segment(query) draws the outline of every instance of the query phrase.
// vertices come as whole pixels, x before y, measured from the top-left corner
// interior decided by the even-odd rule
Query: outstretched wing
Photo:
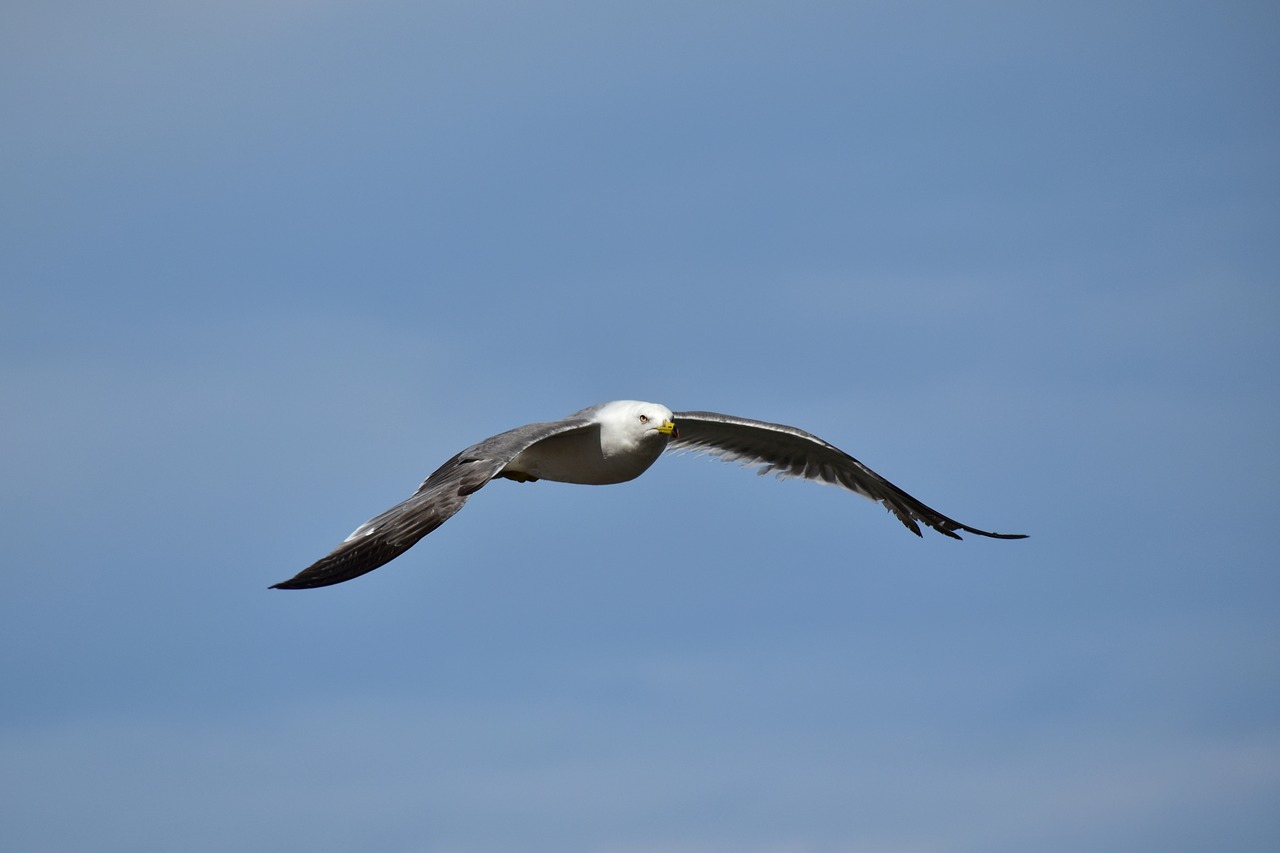
[[[706,453],[721,459],[758,467],[761,474],[770,473],[837,485],[881,503],[915,534],[921,536],[919,521],[947,536],[958,539],[957,530],[998,539],[1026,538],[1021,534],[1000,534],[969,527],[936,511],[914,498],[849,455],[814,435],[794,427],[710,412],[693,411],[673,413],[678,433],[668,444],[668,451]]]
[[[316,588],[344,582],[378,568],[398,556],[454,515],[471,495],[500,473],[504,466],[525,449],[547,437],[594,427],[589,419],[571,418],[561,421],[526,425],[489,438],[457,454],[429,476],[412,496],[362,524],[330,553],[290,579],[271,586],[276,589]]]

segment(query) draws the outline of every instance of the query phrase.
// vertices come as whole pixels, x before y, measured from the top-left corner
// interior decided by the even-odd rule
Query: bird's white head
[[[629,400],[609,402],[600,407],[598,414],[601,423],[609,426],[620,442],[633,445],[640,445],[652,442],[665,446],[666,440],[678,436],[671,409],[661,404]]]

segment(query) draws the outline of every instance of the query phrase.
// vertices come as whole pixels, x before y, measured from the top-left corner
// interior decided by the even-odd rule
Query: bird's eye
[[[638,416],[641,423],[647,423],[649,420],[649,416],[642,414]]]

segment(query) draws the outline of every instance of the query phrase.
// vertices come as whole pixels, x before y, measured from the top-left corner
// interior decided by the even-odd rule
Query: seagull
[[[621,399],[589,407],[560,420],[524,425],[486,439],[458,453],[429,475],[412,496],[360,525],[334,550],[292,578],[273,585],[273,589],[317,588],[344,582],[374,570],[397,557],[458,512],[470,496],[497,477],[526,483],[541,480],[590,485],[606,485],[630,481],[645,472],[665,450],[693,452],[757,468],[759,473],[835,485],[881,503],[911,531],[921,537],[920,522],[946,536],[960,540],[957,530],[993,539],[1022,539],[1024,534],[1003,534],[976,529],[950,518],[920,502],[843,451],[812,434],[795,427],[705,411],[675,412],[659,404]]]

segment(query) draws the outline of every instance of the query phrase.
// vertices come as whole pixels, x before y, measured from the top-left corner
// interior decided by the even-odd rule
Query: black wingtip
[[[323,574],[315,573],[309,568],[288,579],[279,582],[268,587],[268,589],[278,589],[285,590],[313,588],[319,586],[329,585],[340,581],[327,579]]]
[[[333,566],[330,558],[326,558],[291,578],[272,585],[268,589],[294,590],[299,589],[310,589],[333,585],[355,577],[365,572],[341,571],[340,567]]]
[[[311,572],[307,570],[293,578],[271,585],[268,589],[294,590],[301,589],[311,589],[329,586],[344,582],[365,573],[364,571],[352,573],[330,572]]]
[[[1004,534],[967,528],[961,528],[971,533],[989,538],[1005,540],[1012,540],[1029,538],[1028,534]]]
[[[359,540],[344,543],[332,552],[291,578],[272,585],[269,589],[312,589],[339,584],[368,573],[392,560],[417,541],[418,536],[395,544],[373,537],[366,537]]]

